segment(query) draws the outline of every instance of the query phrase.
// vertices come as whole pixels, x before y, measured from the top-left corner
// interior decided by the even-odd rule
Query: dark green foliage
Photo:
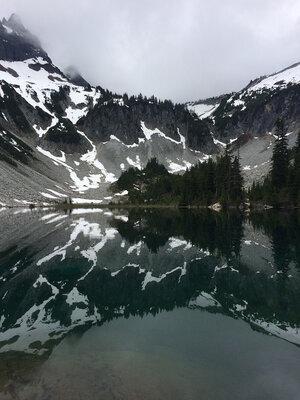
[[[159,248],[165,245],[171,236],[182,237],[190,243],[209,253],[230,259],[233,255],[238,256],[240,252],[241,242],[243,235],[243,214],[236,210],[226,213],[215,213],[211,211],[201,210],[175,209],[168,209],[161,212],[161,209],[148,209],[134,208],[129,211],[128,221],[115,220],[111,223],[130,244],[138,243],[142,240],[152,252],[157,252]]]
[[[290,197],[293,204],[300,204],[300,133],[299,131],[296,145],[294,149],[293,158],[293,163],[289,170],[289,176],[288,180]]]
[[[158,163],[156,158],[153,158],[149,160],[146,166],[143,171],[146,177],[161,176],[168,175],[168,171],[167,170],[163,165]]]
[[[299,207],[300,203],[300,133],[298,133],[298,137],[296,145],[292,150],[288,150],[286,134],[284,127],[284,121],[280,119],[276,123],[277,130],[276,132],[277,136],[273,152],[271,170],[269,174],[262,183],[254,183],[248,192],[250,203],[258,203],[267,204],[278,208],[289,207]]]
[[[232,199],[237,199],[241,201],[244,199],[243,182],[243,178],[241,172],[240,163],[238,157],[234,157],[234,159],[231,166],[231,173],[230,180],[231,178],[230,185],[230,192]]]
[[[113,187],[117,189],[118,190],[128,190],[133,188],[133,185],[137,179],[139,175],[139,170],[136,168],[130,167],[129,169],[122,173],[116,184]]]
[[[276,139],[272,157],[271,181],[274,188],[279,189],[287,183],[288,172],[289,162],[288,156],[289,156],[287,144],[287,140],[285,134],[284,123],[282,119],[278,119],[276,123],[276,131],[277,137]]]
[[[188,170],[182,175],[170,174],[164,166],[159,164],[155,158],[150,160],[142,171],[131,167],[121,174],[120,178],[112,187],[112,191],[128,190],[129,202],[133,204],[160,204],[188,206],[197,205],[207,206],[217,202],[221,202],[223,206],[239,206],[244,201],[243,180],[240,169],[239,160],[236,156],[233,160],[227,149],[225,154],[214,161],[210,158],[205,162],[199,163]]]

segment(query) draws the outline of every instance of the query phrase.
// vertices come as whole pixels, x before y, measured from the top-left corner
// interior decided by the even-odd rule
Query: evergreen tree
[[[290,183],[289,181],[290,193],[291,201],[292,201],[294,205],[300,204],[300,130],[298,133],[296,145],[294,149],[294,158],[293,163],[290,169]]]
[[[272,184],[275,190],[276,191],[280,190],[287,182],[289,162],[289,155],[286,134],[285,136],[284,122],[282,119],[278,119],[276,123],[276,138],[272,158],[271,178]]]
[[[216,187],[215,176],[215,164],[212,160],[211,158],[210,158],[207,163],[206,183],[206,189],[207,205],[212,204],[215,196]]]
[[[227,207],[230,201],[230,197],[231,175],[231,169],[232,171],[231,165],[232,161],[229,152],[228,146],[226,146],[225,153],[224,155],[220,157],[217,161],[216,182],[216,199],[221,203],[223,207]]]
[[[243,178],[241,172],[239,157],[237,156],[236,156],[233,161],[231,167],[231,174],[230,195],[230,200],[235,203],[239,204],[243,201],[244,197],[243,184]]]
[[[152,176],[167,175],[168,173],[167,169],[161,164],[160,165],[155,157],[153,158],[151,158],[147,163],[145,168],[144,169],[145,174],[148,176]]]
[[[112,185],[112,191],[128,190],[128,195],[129,201],[134,203],[161,204],[177,204],[187,206],[195,206],[200,205],[205,206],[210,205],[216,202],[220,202],[224,207],[232,205],[240,205],[244,199],[243,180],[238,156],[233,159],[226,148],[225,154],[217,158],[214,162],[212,158],[207,161],[193,166],[182,175],[170,174],[167,169],[154,158],[150,159],[144,169],[140,170],[131,167],[128,171],[123,172],[117,182]]]
[[[288,149],[283,120],[280,118],[277,122],[277,137],[273,151],[271,171],[268,176],[264,179],[263,183],[254,183],[248,192],[250,202],[260,202],[278,207],[288,206],[289,207],[298,207],[300,204],[300,131],[298,134],[296,145],[292,150]]]

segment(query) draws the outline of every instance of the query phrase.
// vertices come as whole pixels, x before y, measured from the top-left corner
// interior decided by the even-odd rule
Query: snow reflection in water
[[[108,348],[100,350],[112,372],[107,384],[111,387],[116,384],[113,376],[128,380],[118,389],[124,398],[131,398],[128,383],[145,386],[146,372],[142,377],[137,369],[128,366],[129,359],[133,358],[135,363],[157,369],[169,382],[169,388],[161,389],[167,398],[174,395],[171,386],[184,396],[178,388],[176,374],[192,368],[195,375],[203,373],[201,359],[206,358],[205,349],[197,349],[196,340],[207,341],[201,332],[205,322],[212,344],[215,333],[227,328],[235,342],[244,341],[245,349],[255,341],[252,363],[267,346],[274,354],[291,357],[295,366],[300,366],[298,349],[262,334],[271,334],[291,343],[300,344],[299,323],[300,307],[299,258],[299,225],[295,216],[289,218],[272,215],[245,220],[240,214],[215,214],[211,212],[198,212],[163,210],[132,210],[128,212],[118,210],[78,209],[65,214],[59,212],[15,214],[7,211],[3,212],[3,233],[0,237],[0,276],[1,320],[0,352],[4,365],[26,361],[35,369],[38,364],[37,377],[59,390],[59,385],[54,383],[59,369],[75,364],[72,357],[67,356],[62,360],[65,349],[75,346],[70,352],[83,345],[92,333],[98,347],[104,335]],[[141,335],[147,337],[148,348],[137,354],[133,348],[127,354],[124,366],[115,356],[121,357],[129,344],[135,346]],[[191,398],[198,398],[196,394],[204,384],[201,380],[196,384],[189,374],[189,379],[180,382]],[[186,347],[191,331],[197,357],[187,361]],[[88,368],[92,368],[89,350],[87,357],[83,351],[75,355]],[[13,378],[15,388],[22,397],[29,387]],[[222,357],[218,360],[214,354],[216,364],[224,375],[227,361]],[[116,328],[124,339],[111,354],[109,348],[115,346]],[[145,398],[160,398],[156,391],[151,392],[150,385],[144,394]],[[246,354],[243,359],[245,371],[250,367],[250,357]],[[274,374],[281,372],[283,366],[290,372],[290,364],[275,367]],[[95,368],[104,368],[103,359],[97,359]],[[159,339],[155,336],[158,322],[162,326]],[[159,346],[158,359],[153,352],[155,346]],[[174,364],[172,370],[164,371],[169,363]],[[182,322],[186,328],[184,334],[179,326]],[[221,349],[226,350],[228,344],[220,343]],[[15,228],[26,225],[26,232]],[[152,381],[159,387],[155,373]],[[133,333],[131,326],[137,326],[138,332]],[[19,366],[16,370],[22,375],[24,370]],[[207,383],[208,397],[210,389],[209,376]],[[220,399],[226,391],[220,388]],[[141,396],[141,388],[136,387],[136,392]],[[197,313],[204,309],[211,314]],[[136,383],[130,374],[137,374]],[[77,397],[69,387],[70,395]],[[43,386],[36,382],[38,390]]]

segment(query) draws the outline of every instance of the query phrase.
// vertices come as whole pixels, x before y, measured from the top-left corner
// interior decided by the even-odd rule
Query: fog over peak
[[[117,92],[153,94],[161,98],[170,98],[175,101],[184,101],[207,97],[240,89],[257,76],[272,73],[300,60],[300,3],[296,0],[251,0],[228,0],[224,3],[217,0],[141,0],[91,0],[74,2],[74,0],[43,0],[0,0],[0,17],[8,18],[13,12],[20,16],[25,27],[38,36],[44,48],[56,64],[63,68],[73,65],[92,84],[99,85]]]

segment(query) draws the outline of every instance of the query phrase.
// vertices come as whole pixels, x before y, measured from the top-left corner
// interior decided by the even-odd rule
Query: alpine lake
[[[244,215],[237,212],[221,213],[203,210],[155,209],[77,209],[70,210],[1,209],[0,217],[0,400],[7,400],[124,400],[300,400],[300,215],[296,213],[282,213],[271,211]]]

